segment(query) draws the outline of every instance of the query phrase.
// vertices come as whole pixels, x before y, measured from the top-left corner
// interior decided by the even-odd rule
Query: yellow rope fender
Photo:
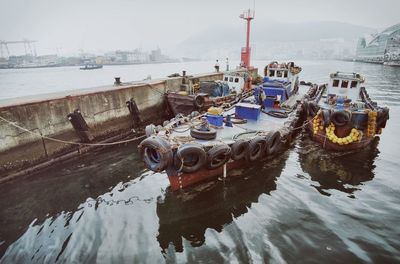
[[[352,128],[352,129],[349,135],[341,138],[337,137],[334,131],[335,131],[335,125],[332,123],[330,123],[328,127],[326,129],[326,135],[329,140],[334,143],[341,145],[346,145],[354,142],[361,141],[362,137],[362,132],[356,129],[357,128]]]
[[[367,136],[369,137],[373,137],[376,133],[376,123],[377,115],[378,115],[377,111],[372,111],[369,109],[368,109],[364,111],[366,111],[368,115],[368,121]]]
[[[322,120],[320,116],[321,115],[321,111],[319,110],[313,119],[313,131],[314,135],[318,133],[318,131],[322,131],[323,129]]]

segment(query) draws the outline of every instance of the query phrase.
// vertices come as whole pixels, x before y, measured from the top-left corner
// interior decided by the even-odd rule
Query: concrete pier
[[[126,83],[122,81],[121,85],[108,86],[36,96],[0,101],[0,116],[31,131],[27,132],[15,127],[3,120],[0,120],[0,183],[14,177],[19,172],[40,164],[47,163],[58,160],[63,156],[73,153],[79,154],[83,147],[80,146],[51,141],[41,136],[49,137],[71,142],[82,142],[66,116],[78,108],[89,127],[89,132],[96,142],[112,138],[116,140],[124,136],[134,136],[132,131],[133,119],[125,103],[133,97],[137,104],[143,124],[152,123],[159,123],[166,118],[165,113],[165,104],[163,94],[167,91],[177,91],[181,89],[183,77],[175,77],[162,79]],[[223,72],[202,74],[190,76],[189,80],[193,82],[199,81],[222,80]]]

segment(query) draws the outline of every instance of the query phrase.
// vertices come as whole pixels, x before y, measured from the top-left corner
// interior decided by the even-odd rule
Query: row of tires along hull
[[[282,144],[280,132],[271,132],[266,135],[259,135],[249,140],[243,139],[238,139],[231,145],[219,143],[211,147],[206,148],[200,144],[191,142],[180,145],[177,149],[173,149],[167,140],[161,137],[153,136],[146,138],[139,146],[139,150],[146,167],[153,171],[160,172],[164,170],[177,172],[192,173],[205,168],[211,170],[221,167],[230,160],[238,161],[241,160],[253,161],[276,154],[279,150]]]

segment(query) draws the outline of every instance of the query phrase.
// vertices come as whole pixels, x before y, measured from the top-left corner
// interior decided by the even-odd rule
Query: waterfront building
[[[393,65],[400,66],[400,23],[395,25],[394,25],[377,34],[363,37],[359,39],[357,47],[356,56],[356,60],[360,61],[378,63],[382,63],[388,65]]]

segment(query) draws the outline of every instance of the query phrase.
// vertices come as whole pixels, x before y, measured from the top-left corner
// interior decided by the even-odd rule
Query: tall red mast
[[[241,59],[242,63],[245,68],[249,68],[250,66],[250,56],[251,52],[250,43],[250,23],[253,18],[254,20],[254,9],[252,12],[249,8],[248,10],[243,12],[244,13],[240,15],[240,19],[241,18],[247,21],[246,43],[246,47],[242,48],[241,51]]]

